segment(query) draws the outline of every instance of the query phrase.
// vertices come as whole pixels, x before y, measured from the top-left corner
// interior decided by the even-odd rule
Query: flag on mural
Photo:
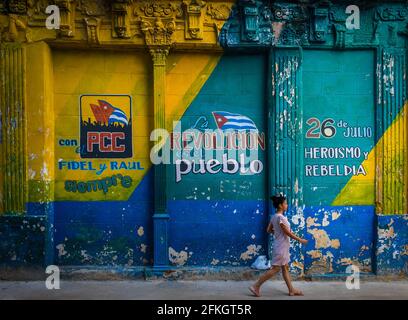
[[[254,122],[248,117],[238,114],[231,113],[227,112],[212,112],[216,122],[218,129],[225,130],[231,129],[234,130],[258,130]]]
[[[99,105],[92,104],[90,105],[96,120],[97,121],[104,124],[120,123],[128,126],[128,120],[126,114],[120,109],[111,105],[110,103],[104,100],[98,100]]]
[[[81,158],[128,158],[132,157],[132,136],[131,97],[127,95],[96,95],[86,94],[81,96],[80,101],[80,116],[81,120],[80,124],[80,154]]]

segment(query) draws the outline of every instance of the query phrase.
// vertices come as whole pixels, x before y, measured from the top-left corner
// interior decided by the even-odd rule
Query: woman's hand
[[[301,243],[306,245],[308,242],[308,240],[304,239],[301,238],[299,241]]]

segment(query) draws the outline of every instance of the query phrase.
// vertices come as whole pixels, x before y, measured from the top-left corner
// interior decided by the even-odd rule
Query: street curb
[[[140,280],[167,280],[172,281],[183,280],[192,281],[196,280],[219,281],[236,281],[255,280],[266,271],[253,269],[246,267],[175,267],[169,270],[160,272],[155,271],[152,267],[137,267],[103,266],[99,267],[91,266],[62,266],[60,269],[60,275],[63,280],[79,281]],[[48,276],[45,272],[45,268],[35,267],[20,267],[16,268],[6,267],[0,267],[0,281],[45,281]],[[309,275],[291,274],[294,281],[345,281],[348,275],[346,274],[313,274]],[[370,273],[360,273],[360,280],[365,281],[407,281],[408,277],[403,274],[377,275]],[[279,272],[272,280],[282,280],[282,276]]]

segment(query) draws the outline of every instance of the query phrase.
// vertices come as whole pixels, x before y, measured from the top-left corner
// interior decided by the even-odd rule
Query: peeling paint
[[[58,249],[58,256],[60,257],[65,255],[68,253],[65,250],[65,246],[64,244],[60,244],[55,247]]]
[[[171,247],[169,247],[169,260],[173,263],[177,265],[184,265],[187,261],[189,257],[189,256],[188,252],[182,250],[179,252],[178,252]]]
[[[85,250],[81,250],[81,256],[84,258],[83,261],[88,261],[92,258],[91,257],[88,253],[87,255],[87,251]]]
[[[308,229],[309,228],[313,226],[321,226],[321,224],[316,223],[317,219],[318,218],[309,217],[306,220],[306,224]]]
[[[43,163],[43,166],[40,172],[40,175],[43,180],[45,180],[49,178],[49,174],[47,164],[45,163]]]
[[[300,228],[303,228],[305,224],[305,220],[302,212],[300,211],[293,215],[291,220],[293,223],[294,224]]]
[[[329,236],[325,230],[317,229],[315,229],[317,228],[306,231],[309,233],[314,237],[315,243],[315,247],[316,249],[323,248],[328,248],[330,247],[338,249],[340,245],[339,239],[330,240]]]
[[[306,252],[308,253],[306,254],[310,255],[313,259],[317,259],[322,257],[322,252],[318,250],[311,250]]]
[[[30,168],[28,170],[28,175],[29,179],[33,180],[35,178],[36,174],[36,172]]]
[[[247,251],[241,253],[249,243],[254,243],[255,238],[257,243],[266,243],[264,236],[262,234],[264,227],[260,222],[262,217],[255,215],[260,213],[268,215],[267,206],[255,210],[255,205],[248,205],[247,208],[245,203],[250,202],[246,200],[260,199],[264,201],[262,192],[259,192],[259,195],[253,196],[258,190],[254,186],[258,185],[258,181],[254,182],[254,186],[246,185],[238,179],[236,181],[226,179],[219,184],[217,179],[211,179],[214,180],[212,188],[207,188],[206,183],[210,184],[213,181],[202,179],[195,181],[200,187],[193,190],[188,189],[188,194],[171,194],[168,199],[169,203],[181,200],[192,200],[189,203],[190,206],[195,208],[191,212],[182,212],[178,218],[170,222],[171,233],[178,235],[169,240],[173,247],[178,249],[185,248],[179,252],[169,247],[169,257],[172,262],[183,265],[184,264],[197,264],[197,261],[205,261],[206,264],[211,261],[211,266],[220,263],[223,259],[225,263],[230,265],[244,265],[259,254],[261,247],[254,244],[247,246]],[[119,264],[126,262],[129,265],[142,262],[146,264],[150,262],[139,252],[147,253],[148,249],[154,248],[149,241],[151,237],[145,237],[149,239],[143,239],[144,244],[139,237],[145,236],[144,227],[137,227],[138,224],[147,227],[146,231],[151,230],[147,222],[141,218],[135,225],[129,226],[126,221],[133,220],[135,216],[130,216],[134,210],[134,203],[131,204],[132,209],[125,210],[121,205],[109,207],[109,213],[112,216],[108,218],[113,220],[108,220],[106,216],[99,210],[105,205],[104,198],[100,198],[101,202],[94,206],[85,200],[94,201],[99,199],[77,198],[78,194],[73,195],[69,202],[71,204],[60,205],[57,200],[56,205],[66,211],[58,215],[58,228],[56,243],[64,242],[55,247],[59,257],[77,255],[71,260],[60,259],[58,262],[68,264],[73,261],[78,263],[81,259],[91,259],[93,264],[107,264],[112,262]],[[379,261],[382,259],[384,265],[394,266],[399,263],[399,266],[407,260],[401,258],[401,256],[407,256],[406,231],[401,227],[396,227],[393,221],[388,225],[382,224],[375,232],[379,240],[375,249],[372,246],[372,239],[365,235],[369,233],[368,229],[375,224],[369,223],[371,220],[354,220],[354,218],[347,215],[347,211],[353,211],[353,206],[338,208],[339,211],[325,211],[323,217],[323,211],[314,217],[308,217],[306,221],[308,230],[305,231],[312,235],[315,243],[311,242],[311,250],[308,248],[306,260],[310,256],[315,259],[324,259],[324,271],[333,270],[333,257],[339,258],[341,256],[341,262],[355,262],[358,260],[367,261],[367,259],[362,259],[371,253],[371,250],[377,249],[377,253],[380,253]],[[279,102],[279,109],[276,114],[278,122],[275,123],[286,132],[279,132],[278,134],[289,135],[289,139],[281,139],[277,141],[276,148],[278,148],[280,155],[283,149],[285,154],[289,154],[291,146],[286,143],[293,137],[290,127],[288,131],[285,129],[296,123],[296,131],[302,133],[300,129],[304,123],[297,117],[303,113],[296,114],[298,112],[294,110],[297,108],[297,98],[302,98],[297,96],[297,84],[295,78],[301,78],[301,73],[295,72],[299,66],[296,59],[291,58],[295,52],[300,50],[292,50],[296,48],[290,48],[290,53],[282,54],[282,61],[289,58],[289,62],[276,63],[275,66],[276,73],[272,72],[272,93],[269,90],[269,95],[279,95],[281,98],[273,97],[274,102]],[[266,43],[269,48],[273,44],[292,47],[293,44],[300,44],[299,48],[311,45],[315,30],[309,26],[309,11],[299,13],[296,11],[297,5],[277,4],[277,8],[283,8],[276,12],[273,12],[271,18],[265,23],[261,23],[262,15],[269,15],[269,13],[259,10],[259,15],[255,17],[256,30],[261,38],[265,38],[265,34],[271,33],[268,28],[273,32],[272,42]],[[398,65],[406,65],[406,59],[403,60],[394,59],[394,55],[387,54],[378,58],[385,61],[377,65],[377,73],[379,78],[379,87],[374,91],[378,91],[379,103],[386,102],[387,107],[384,112],[394,112],[394,107],[399,108],[395,100],[390,100],[390,96],[399,96],[398,86],[406,87],[405,72],[402,77]],[[362,38],[371,41],[371,37],[367,37],[365,32],[370,32],[369,27],[363,33],[357,30],[356,37],[337,37],[338,29],[331,30],[328,33],[323,33],[322,46],[330,47],[332,50],[334,46],[339,46],[333,42],[340,42],[344,40],[344,46],[367,45],[368,43],[360,43]],[[39,161],[35,161],[35,165],[28,169],[28,178],[32,180],[41,176],[44,179],[54,175],[54,168],[48,168],[41,158]],[[286,182],[290,180],[290,184],[293,189],[290,193],[294,192],[296,194],[296,200],[291,197],[291,206],[298,207],[298,199],[303,199],[302,186],[305,184],[302,180],[302,175],[299,175],[300,179],[291,180],[290,173],[285,171],[282,176],[282,180],[289,179],[282,184],[286,187]],[[252,78],[254,81],[246,81],[242,73],[235,77],[240,80],[237,86],[236,83],[230,83],[228,87],[233,90],[235,87],[247,91],[253,88],[249,87],[249,83],[255,83],[254,88],[264,84],[264,78],[260,82]],[[166,104],[166,114],[188,115],[197,114],[197,109],[193,109],[192,111],[179,107],[178,108],[171,106],[173,100],[178,100],[172,96],[169,102],[170,107]],[[304,234],[304,230],[301,230],[305,226],[305,218],[302,211],[290,212],[291,222]],[[28,229],[31,231],[39,233],[38,231],[45,232],[45,226],[29,225],[26,222],[15,227],[22,235]],[[236,47],[240,45],[240,40],[248,30],[243,29],[243,33],[238,31],[242,27],[239,21],[231,25],[231,35],[237,37]],[[76,230],[78,225],[87,223],[95,225],[102,221],[107,224],[99,229],[102,230],[99,234],[98,229],[87,226],[89,230],[84,232]],[[171,63],[170,59],[169,65],[178,70],[177,74],[183,76],[183,71],[178,68],[182,66],[183,59],[191,61],[194,58],[189,54],[177,63]],[[243,228],[232,227],[231,214],[234,214],[235,221],[242,217],[243,212],[248,217],[248,220],[238,222],[245,226]],[[291,166],[291,160],[302,169],[301,161],[299,163],[297,158],[284,157],[282,161],[284,169]],[[34,148],[38,154],[47,157],[54,146],[53,142],[50,146],[47,145],[39,149]],[[382,49],[381,52],[387,52],[389,48],[386,42],[381,43],[383,35],[379,33],[372,35],[376,37],[373,41],[379,41]],[[295,259],[304,260],[300,253],[303,248],[297,243],[292,245],[291,251],[295,252]],[[191,223],[192,226],[200,226],[195,228],[192,237],[185,236],[184,230],[186,223]],[[299,36],[303,31],[297,28],[301,25],[305,26],[307,40],[305,46],[297,41],[300,41]],[[177,96],[186,97],[187,95],[186,91],[183,91],[181,87],[173,86],[170,90],[177,91]],[[216,88],[215,93],[224,89],[218,85],[226,82],[219,81],[219,79],[207,87]],[[54,133],[52,128],[41,125],[40,131],[45,132],[45,136],[49,135],[52,136]],[[396,20],[391,23],[396,31],[402,31],[405,25],[401,22],[401,28],[398,26],[400,23]],[[337,17],[338,10],[343,9],[332,3],[329,10]],[[214,204],[200,207],[200,203],[213,200],[219,200],[220,204],[213,202]],[[71,59],[55,59],[56,67],[64,67],[64,64],[58,61],[70,61]],[[255,47],[259,44],[255,38],[252,39],[244,44]],[[242,65],[242,69],[252,70],[254,74],[260,73],[250,65]],[[249,105],[253,110],[262,110],[247,101],[242,101],[242,105]],[[79,87],[91,89],[99,83],[92,84],[92,86],[87,86],[85,83],[78,83]],[[71,211],[79,211],[82,214],[78,217],[74,213],[64,220],[67,213]],[[210,74],[209,70],[206,69],[206,75],[200,74],[203,84]],[[257,114],[254,118],[258,122],[266,114],[265,112]],[[38,158],[36,153],[30,153],[28,157],[30,161]],[[149,209],[142,213],[137,212],[137,216],[147,215],[150,220]],[[275,108],[268,107],[269,118],[276,117],[271,110]],[[366,222],[367,229],[362,229],[361,225],[356,226],[360,221]],[[301,261],[295,261],[293,265],[304,269]],[[240,64],[231,64],[235,75]],[[320,187],[312,187],[317,194],[322,190],[324,192],[325,189]],[[400,44],[404,41],[403,37],[398,37],[398,49],[401,49]],[[231,92],[230,97],[243,97],[243,95],[236,95],[239,92]],[[275,21],[278,13],[286,16],[280,18],[282,22]],[[107,65],[115,65],[112,57],[105,60],[109,62]],[[226,204],[223,200],[232,198],[240,201],[233,201]],[[250,1],[250,7],[261,3],[260,1]],[[273,65],[276,62],[271,59],[272,66],[263,69],[273,71]],[[71,113],[70,108],[65,107],[65,104],[56,103]],[[115,223],[121,219],[122,225],[117,229]],[[296,14],[297,18],[288,25],[283,20],[291,21]],[[239,19],[242,16],[238,10],[238,14],[231,17]],[[273,55],[279,54],[285,50],[272,51]],[[129,198],[127,194],[120,200],[130,199],[131,192],[129,192]],[[117,211],[126,211],[125,214],[116,216]],[[188,250],[181,244],[188,243],[191,248]],[[218,93],[216,102],[222,104],[220,96]],[[354,207],[354,216],[358,215],[358,207]],[[81,79],[81,77],[76,77],[75,74],[67,79]],[[185,103],[177,101],[173,104],[182,106]],[[57,188],[55,194],[60,197],[60,190]],[[205,91],[209,97],[215,92]],[[172,214],[179,209],[175,204]],[[187,67],[196,66],[195,64],[189,62]],[[127,252],[130,247],[135,249],[135,257],[131,249]],[[368,12],[371,15],[376,9],[370,8],[371,11]],[[60,155],[51,155],[51,158],[58,158]],[[139,95],[145,97],[147,92],[143,92]],[[33,189],[35,192],[40,192],[41,188]],[[250,194],[248,190],[256,189],[256,191]],[[357,232],[350,231],[350,229],[356,227]],[[222,236],[213,237],[214,234],[224,234]],[[13,261],[16,256],[11,249]],[[140,199],[139,194],[131,199]],[[305,57],[305,50],[299,56]],[[59,115],[60,113],[65,116],[64,112],[55,111]],[[374,63],[370,63],[370,68],[374,68]],[[192,92],[188,91],[188,96],[193,96]],[[268,139],[273,140],[273,132]],[[61,178],[66,174],[59,172]],[[196,259],[197,256],[203,257],[202,260]],[[204,184],[206,190],[200,190]],[[194,250],[194,259],[190,259]],[[137,189],[131,190],[136,195]],[[42,205],[42,200],[35,203]],[[120,234],[125,229],[126,235]],[[64,239],[64,236],[69,235],[69,239]],[[224,247],[231,247],[231,252]],[[226,69],[220,67],[224,74]],[[221,33],[221,22],[218,30]],[[62,179],[54,179],[60,183]],[[350,200],[347,205],[354,204]],[[336,77],[336,75],[329,75],[328,77]],[[76,95],[78,91],[70,92]],[[330,239],[330,237],[337,237],[338,239]],[[330,248],[331,251],[321,250]],[[145,74],[141,78],[148,78]],[[315,110],[317,117],[320,114]],[[154,184],[151,183],[147,185],[150,187]],[[269,180],[272,175],[265,178]],[[188,76],[193,80],[193,75]],[[243,88],[242,83],[247,83]],[[348,230],[343,232],[343,227]],[[70,117],[67,122],[74,118]],[[72,126],[68,123],[67,128]],[[211,211],[209,216],[206,212]],[[233,234],[236,238],[231,239]],[[238,259],[248,262],[237,261]],[[241,3],[237,5],[240,9]],[[131,61],[136,60],[134,56]],[[41,154],[39,150],[44,149]],[[250,238],[248,243],[244,242]],[[225,251],[230,255],[227,257]],[[73,123],[78,121],[75,118]],[[329,28],[333,25],[329,23]],[[248,95],[252,100],[252,95]],[[227,106],[229,101],[225,101]],[[186,221],[181,220],[186,217]],[[199,230],[200,227],[205,231]],[[188,105],[192,102],[190,99]],[[306,203],[309,199],[306,197]],[[213,221],[211,218],[216,217]],[[174,85],[174,81],[170,81]],[[404,163],[404,159],[400,159]],[[215,248],[218,249],[211,252]],[[300,105],[299,108],[304,108]],[[60,210],[55,211],[60,213]],[[220,244],[220,249],[217,245]],[[317,54],[315,57],[319,58]],[[220,66],[224,67],[221,63]],[[364,84],[360,83],[359,86]],[[179,225],[176,223],[181,222]],[[387,16],[393,16],[393,14]]]
[[[252,245],[247,246],[247,250],[245,252],[241,253],[240,258],[242,260],[249,260],[253,258],[258,255],[259,255],[259,250],[261,250],[262,246],[260,245],[250,244]]]
[[[340,247],[340,243],[339,239],[335,239],[331,241],[331,247],[335,249],[338,249]]]
[[[339,212],[335,211],[333,211],[332,214],[332,221],[334,221],[338,219],[339,217],[340,219],[341,214]]]
[[[144,235],[144,230],[143,226],[140,226],[137,231],[137,233],[140,237]]]
[[[352,265],[353,263],[351,259],[349,258],[344,258],[340,259],[339,263],[343,265]]]
[[[379,240],[390,239],[391,239],[396,237],[395,231],[394,233],[394,228],[392,226],[387,229],[379,229],[378,235],[379,239]]]
[[[303,273],[304,265],[302,262],[298,261],[294,261],[291,263],[291,267],[296,268],[302,271]]]
[[[328,221],[328,217],[329,217],[327,212],[325,212],[324,217],[322,222],[322,226],[325,227],[329,225],[331,223]]]

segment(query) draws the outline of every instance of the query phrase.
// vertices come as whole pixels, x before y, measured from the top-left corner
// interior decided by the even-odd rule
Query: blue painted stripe
[[[244,123],[254,124],[254,122],[252,120],[248,119],[234,119],[232,118],[226,117],[228,120],[228,122]]]
[[[126,125],[128,125],[128,121],[126,119],[114,117],[111,116],[109,119],[109,124],[116,122],[122,123]]]
[[[223,128],[221,129],[225,130],[229,129],[242,130],[257,130],[257,128],[255,126],[247,125],[237,127],[236,125],[229,125],[227,124],[221,127]]]
[[[126,114],[122,111],[119,109],[117,109],[111,114],[127,118]]]

